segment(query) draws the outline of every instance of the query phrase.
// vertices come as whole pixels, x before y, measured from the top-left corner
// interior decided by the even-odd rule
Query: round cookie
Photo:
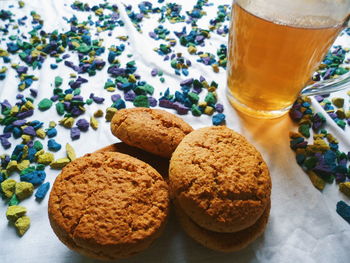
[[[168,187],[159,173],[147,164],[135,158],[124,154],[113,152],[88,154],[75,160],[63,168],[62,172],[56,179],[50,195],[48,213],[51,226],[60,240],[70,248],[90,257],[106,260],[110,260],[127,257],[145,249],[160,235],[168,216],[169,206]]]
[[[268,221],[270,210],[270,202],[269,202],[262,215],[253,225],[247,228],[237,232],[229,233],[224,233],[214,232],[203,228],[198,225],[189,218],[182,210],[179,206],[175,204],[175,209],[177,217],[182,227],[187,234],[189,236],[199,243],[206,247],[217,251],[224,252],[234,252],[243,249],[258,238],[264,231]]]
[[[224,126],[218,126],[204,128],[194,131],[185,137],[174,152],[170,161],[169,178],[171,196],[175,198],[183,211],[197,224],[206,229],[217,232],[236,232],[252,226],[262,215],[270,199],[271,189],[271,181],[268,168],[261,155],[243,136]]]
[[[111,122],[111,130],[114,135],[126,144],[142,149],[149,152],[163,157],[170,158],[173,152],[184,137],[187,134],[193,130],[191,126],[177,116],[162,110],[145,108],[131,108],[129,109],[123,109],[116,112]]]

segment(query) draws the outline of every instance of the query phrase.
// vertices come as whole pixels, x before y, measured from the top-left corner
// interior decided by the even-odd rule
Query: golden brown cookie
[[[160,234],[165,224],[169,208],[168,186],[159,173],[147,164],[135,158],[124,154],[113,152],[88,154],[75,160],[63,168],[62,172],[56,179],[50,195],[48,212],[51,226],[60,240],[70,248],[88,256],[99,259],[110,260],[127,257],[146,249]]]
[[[168,178],[169,164],[169,159],[158,156],[145,151],[135,147],[130,146],[122,142],[118,142],[120,143],[115,143],[97,150],[96,152],[118,152],[126,154],[136,158],[150,165],[160,173],[167,182]]]
[[[132,108],[128,109],[119,110],[115,113],[111,122],[111,132],[122,141],[129,145],[142,149],[146,151],[166,158],[170,158],[173,152],[184,136],[192,131],[192,127],[180,118],[175,115],[162,110],[145,108]]]
[[[203,228],[198,225],[185,214],[179,206],[175,204],[175,209],[177,217],[182,227],[187,234],[189,236],[199,243],[206,247],[217,251],[226,252],[232,252],[240,250],[245,248],[259,237],[264,231],[268,221],[270,209],[270,202],[269,202],[262,215],[253,225],[247,228],[237,232],[231,233],[224,233],[214,232]]]
[[[195,222],[202,227],[215,232],[236,232],[251,226],[261,217],[270,199],[271,189],[271,181],[268,168],[261,155],[243,136],[224,126],[202,128],[192,132],[183,139],[173,154],[170,161],[169,178],[171,195],[176,198],[182,210]]]

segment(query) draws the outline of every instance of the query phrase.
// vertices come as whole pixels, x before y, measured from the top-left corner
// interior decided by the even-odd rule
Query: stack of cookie
[[[169,213],[169,201],[172,197],[178,218],[186,233],[200,243],[209,248],[222,251],[233,251],[243,248],[263,232],[269,215],[271,183],[267,167],[260,154],[240,135],[225,127],[210,127],[193,131],[192,127],[178,117],[165,111],[144,108],[123,109],[116,113],[111,122],[111,132],[126,144],[116,144],[79,158],[67,165],[56,179],[50,195],[49,206],[49,217],[52,228],[61,241],[70,248],[90,257],[110,260],[127,257],[146,249],[161,234]],[[169,179],[167,174],[170,159]]]
[[[204,128],[194,131],[185,137],[174,152],[170,161],[169,177],[170,181],[170,187],[179,220],[185,232],[195,240],[205,246],[215,250],[227,252],[236,251],[245,247],[263,233],[269,217],[270,207],[271,182],[267,166],[259,153],[245,138],[225,126]]]

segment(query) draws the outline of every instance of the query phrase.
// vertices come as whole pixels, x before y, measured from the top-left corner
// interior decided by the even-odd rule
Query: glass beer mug
[[[335,39],[348,22],[350,9],[350,0],[233,0],[231,25],[229,39],[227,80],[228,88],[228,98],[235,108],[244,113],[259,118],[273,118],[281,116],[287,112],[299,94],[311,95],[324,94],[349,87],[350,73],[345,74],[336,79],[318,82],[305,87]]]

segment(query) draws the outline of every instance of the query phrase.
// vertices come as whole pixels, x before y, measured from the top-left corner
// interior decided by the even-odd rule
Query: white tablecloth
[[[272,193],[272,206],[270,218],[264,235],[247,248],[239,252],[226,254],[212,251],[196,243],[184,234],[172,214],[163,235],[146,251],[129,259],[121,260],[117,262],[303,262],[350,262],[350,225],[336,213],[336,204],[340,199],[349,203],[349,199],[339,193],[337,184],[327,185],[322,193],[314,188],[309,179],[295,161],[295,154],[289,147],[288,132],[297,129],[288,116],[274,120],[258,120],[242,116],[230,107],[225,95],[225,71],[221,68],[219,73],[214,73],[210,67],[195,62],[198,57],[189,55],[185,48],[178,44],[175,49],[193,62],[193,66],[189,70],[192,77],[198,78],[201,74],[209,81],[214,80],[219,83],[219,101],[224,104],[227,126],[244,135],[260,150],[270,169],[273,184]],[[9,226],[5,216],[7,205],[4,201],[0,202],[0,263],[24,262],[33,263],[49,262],[53,263],[96,262],[67,249],[57,238],[50,227],[47,215],[48,195],[40,204],[32,197],[20,203],[25,206],[32,221],[31,227],[23,237],[17,237],[14,228]],[[129,42],[120,60],[124,66],[126,61],[135,60],[138,68],[137,73],[155,87],[155,97],[159,97],[159,92],[164,92],[167,87],[174,91],[180,88],[179,81],[187,78],[183,76],[176,76],[169,62],[164,62],[162,57],[156,54],[153,49],[163,42],[153,40],[148,37],[148,32],[157,26],[157,15],[152,15],[150,19],[144,19],[142,23],[143,35],[137,32],[126,15],[123,0],[114,2],[119,8],[126,27],[117,27],[114,31],[112,37],[108,37],[106,32],[100,34],[99,38],[103,38],[105,47],[121,43],[115,36],[128,34]],[[49,32],[55,29],[60,31],[69,29],[62,17],[70,18],[74,14],[81,20],[91,13],[73,11],[70,7],[71,1],[30,0],[26,2],[26,7],[17,9],[17,1],[0,1],[0,9],[8,9],[9,4],[15,5],[10,10],[20,17],[34,10],[43,17],[45,30]],[[80,140],[71,142],[69,130],[58,126],[58,136],[54,139],[63,145],[68,142],[74,146],[79,156],[118,141],[110,133],[109,124],[99,119],[100,125],[99,130],[82,133]],[[31,87],[39,89],[36,105],[42,98],[51,97],[54,77],[60,74],[64,79],[63,87],[67,88],[68,74],[74,72],[60,63],[58,69],[52,71],[48,65],[54,61],[49,57],[41,70],[34,73],[40,78]],[[88,107],[84,116],[87,120],[98,107],[104,109],[112,104],[109,93],[103,89],[103,84],[108,77],[107,66],[92,78],[82,75],[90,80],[81,87],[85,99],[91,92],[106,99],[103,105],[94,104]],[[8,99],[11,103],[15,102],[18,80],[14,71],[10,69],[5,80],[0,82],[0,100]],[[349,127],[345,132],[339,128],[327,116],[327,129],[340,140],[340,149],[346,152],[350,150]],[[195,128],[212,125],[211,118],[207,116],[195,117],[190,114],[182,117]],[[227,41],[225,37],[213,34],[202,49],[215,53],[220,44]],[[47,127],[47,120],[60,120],[53,107],[45,112],[36,111],[31,120],[37,119],[45,122]],[[207,28],[209,19],[216,15],[216,5],[205,8],[209,16],[200,20],[200,27]],[[155,67],[163,69],[166,81],[163,85],[158,78],[150,77],[150,70]],[[53,182],[59,171],[47,169],[47,181]],[[183,24],[171,24],[165,23],[166,27],[172,31],[181,31]],[[189,10],[196,1],[177,1],[183,5],[183,10]],[[56,158],[65,157],[64,149],[55,154]],[[323,111],[314,100],[313,105],[316,110]],[[0,46],[4,48],[7,41],[1,41]],[[350,48],[350,42],[347,38],[344,42]],[[89,1],[90,7],[94,5],[96,1]],[[132,59],[125,56],[129,53],[133,54]],[[128,2],[136,7],[136,1]],[[230,4],[227,0],[219,4]],[[76,53],[72,56],[77,62]],[[102,56],[106,58],[107,50]],[[46,149],[46,138],[43,143]],[[152,1],[155,6],[158,1]],[[1,152],[11,153],[11,150]],[[18,175],[12,178],[19,179]],[[24,94],[29,94],[27,89]],[[345,96],[345,92],[340,93]],[[131,107],[131,103],[126,104]]]

